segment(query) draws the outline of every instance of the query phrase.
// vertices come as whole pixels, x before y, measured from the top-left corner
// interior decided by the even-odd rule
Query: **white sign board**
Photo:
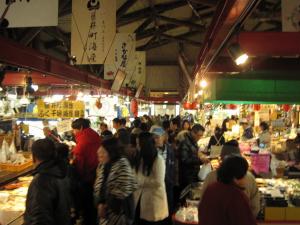
[[[300,30],[300,0],[282,0],[282,30],[285,32],[299,32]]]
[[[9,8],[5,17],[9,22],[9,28],[24,27],[33,27],[54,26],[58,26],[58,0],[29,0],[31,1],[23,0],[12,0],[12,3]],[[5,0],[1,0],[0,3],[0,15],[2,15],[7,7],[7,2],[9,2]]]
[[[61,120],[63,121],[59,121],[57,124],[57,131],[58,133],[62,133],[67,132],[72,130],[71,124],[72,126],[72,120]]]
[[[112,45],[116,32],[116,0],[73,0],[72,5],[72,15],[71,38],[71,52],[74,57],[75,55],[77,60],[76,63],[79,64],[104,64],[105,59]]]
[[[128,72],[128,67],[134,56],[135,52],[136,45],[135,34],[125,33],[117,33],[115,37],[113,45],[108,54],[104,67],[104,78],[107,80],[114,80],[118,69],[120,69],[126,73]]]

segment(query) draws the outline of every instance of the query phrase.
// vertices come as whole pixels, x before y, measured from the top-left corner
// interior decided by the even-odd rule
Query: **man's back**
[[[29,188],[27,196],[26,205],[26,211],[24,217],[24,225],[69,225],[70,223],[70,186],[66,173],[60,165],[56,161],[52,160],[50,161],[41,163],[36,169],[36,174]]]

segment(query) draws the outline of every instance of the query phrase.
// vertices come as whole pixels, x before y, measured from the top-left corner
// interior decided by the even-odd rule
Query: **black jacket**
[[[183,188],[189,184],[193,183],[198,181],[198,175],[200,168],[200,166],[202,163],[198,156],[198,146],[197,144],[192,137],[190,132],[188,133],[187,133],[184,140],[180,143],[178,151],[180,156],[179,159],[179,178],[180,186]]]
[[[66,175],[66,167],[62,165],[56,161],[48,161],[42,163],[36,168],[35,172],[35,176],[32,182],[29,187],[26,203],[26,209],[24,217],[24,225],[70,225],[70,187],[68,179]]]

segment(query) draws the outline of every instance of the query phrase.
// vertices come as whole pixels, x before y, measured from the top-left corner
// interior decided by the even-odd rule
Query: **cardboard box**
[[[286,211],[284,207],[266,207],[265,210],[265,221],[284,221],[286,217]]]
[[[289,207],[285,208],[286,210],[286,221],[300,221],[300,207]]]

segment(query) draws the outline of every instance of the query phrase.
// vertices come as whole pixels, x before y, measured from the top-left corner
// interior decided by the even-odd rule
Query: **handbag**
[[[200,170],[198,174],[198,178],[203,181],[212,170],[212,167],[210,163],[206,163],[208,164],[205,164],[201,166],[200,165]]]

